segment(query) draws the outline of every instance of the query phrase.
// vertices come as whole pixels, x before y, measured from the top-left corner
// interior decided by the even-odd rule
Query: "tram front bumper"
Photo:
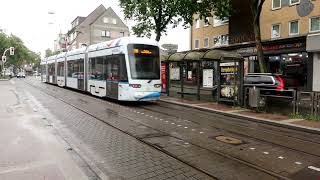
[[[160,98],[161,94],[160,92],[135,92],[134,94],[134,98],[138,101],[156,100]]]

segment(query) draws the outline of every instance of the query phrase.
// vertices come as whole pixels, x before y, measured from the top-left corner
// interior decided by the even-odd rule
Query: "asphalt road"
[[[32,77],[25,80],[14,80],[19,87],[29,92],[49,111],[54,115],[57,122],[62,126],[57,128],[62,132],[67,131],[69,142],[77,147],[78,153],[90,161],[96,172],[108,175],[112,178],[128,179],[132,178],[140,179],[155,178],[164,179],[259,179],[318,179],[320,175],[319,169],[320,165],[320,139],[319,135],[248,121],[244,119],[239,119],[179,106],[161,102],[151,103],[121,103],[94,97],[78,92],[42,83]],[[236,141],[240,144],[231,144]],[[221,141],[221,135],[225,142]]]

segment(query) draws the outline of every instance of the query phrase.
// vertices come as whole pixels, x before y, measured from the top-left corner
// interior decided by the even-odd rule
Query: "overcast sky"
[[[56,39],[59,32],[66,33],[71,27],[71,21],[75,19],[78,16],[83,16],[85,17],[102,3],[107,8],[111,6],[121,19],[124,19],[118,0],[7,0],[1,2],[0,21],[0,28],[5,29],[8,34],[11,33],[20,37],[32,51],[44,53],[45,49],[49,48],[53,49],[54,39]],[[179,51],[188,50],[190,45],[189,30],[185,30],[182,26],[174,29],[170,29],[167,36],[163,36],[159,44],[169,43],[179,44]],[[135,23],[131,21],[128,21],[129,28]],[[53,15],[49,15],[50,10],[56,13]]]

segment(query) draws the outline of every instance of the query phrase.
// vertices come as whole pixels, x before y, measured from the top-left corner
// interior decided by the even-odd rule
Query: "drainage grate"
[[[215,139],[221,142],[223,142],[229,144],[235,145],[239,145],[244,143],[243,141],[235,138],[221,135],[222,136],[216,136]]]

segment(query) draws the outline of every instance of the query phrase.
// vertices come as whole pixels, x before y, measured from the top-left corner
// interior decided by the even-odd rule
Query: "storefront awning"
[[[230,59],[234,58],[236,59],[240,59],[243,57],[238,53],[230,51],[216,50],[210,50],[206,52],[202,58],[202,59],[211,60],[215,60]]]

